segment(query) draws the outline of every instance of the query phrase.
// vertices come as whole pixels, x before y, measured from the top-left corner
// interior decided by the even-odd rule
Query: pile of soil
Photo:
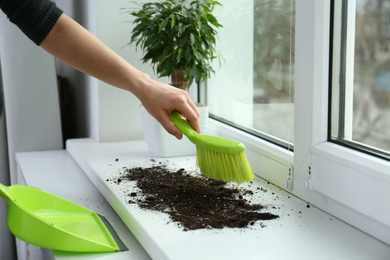
[[[178,222],[183,226],[184,230],[192,230],[208,228],[222,228],[226,227],[237,228],[241,228],[253,225],[259,220],[269,220],[277,218],[279,216],[266,212],[259,212],[264,208],[262,205],[249,203],[244,197],[253,194],[251,191],[240,188],[227,188],[225,182],[191,175],[183,169],[176,171],[169,171],[165,165],[152,166],[154,167],[125,169],[125,174],[115,181],[121,185],[125,185],[126,181],[135,181],[139,191],[134,191],[130,193],[128,203],[137,203],[141,208],[155,210],[167,213],[173,221]]]

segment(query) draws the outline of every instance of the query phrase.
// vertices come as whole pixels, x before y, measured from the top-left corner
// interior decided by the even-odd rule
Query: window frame
[[[208,133],[241,141],[247,146],[246,153],[255,173],[267,180],[312,204],[383,241],[390,245],[390,204],[388,200],[390,196],[390,162],[328,141],[329,79],[331,22],[331,1],[325,0],[296,0],[295,64],[294,123],[294,153],[273,144],[210,118]]]
[[[337,40],[341,41],[347,46],[341,58],[340,52],[332,48],[332,55],[335,60],[335,51],[339,57],[336,66],[334,59],[331,65],[333,68],[332,73],[338,75],[332,77],[337,79],[332,81],[331,84],[332,92],[336,92],[336,94],[331,94],[331,103],[329,115],[330,114],[333,106],[341,107],[341,109],[338,116],[329,117],[330,126],[329,127],[328,140],[337,144],[388,160],[390,159],[389,152],[376,147],[373,147],[368,144],[361,143],[353,139],[353,117],[354,73],[354,66],[346,66],[346,64],[355,64],[355,27],[350,26],[346,29],[340,29],[344,31],[344,35]],[[356,1],[337,1],[338,9],[344,9],[347,11],[342,11],[344,16],[342,19],[340,16],[340,27],[343,22],[347,22],[349,24],[356,24]],[[345,74],[340,76],[340,67],[344,67]],[[343,90],[344,86],[348,86],[347,90]],[[340,96],[344,96],[342,100],[339,99]],[[339,94],[341,88],[343,93]],[[336,3],[332,1],[333,5]]]

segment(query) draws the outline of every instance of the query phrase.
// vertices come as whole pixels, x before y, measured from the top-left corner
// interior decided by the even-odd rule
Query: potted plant
[[[194,82],[199,83],[209,78],[214,71],[211,64],[214,59],[218,58],[218,54],[215,48],[216,43],[217,29],[222,27],[212,13],[215,6],[222,4],[213,0],[196,0],[189,2],[185,0],[165,0],[157,2],[141,4],[134,2],[138,7],[127,12],[135,18],[131,39],[129,43],[141,48],[144,54],[141,60],[145,63],[150,62],[159,77],[171,76],[171,85],[186,90]],[[141,106],[141,119],[147,122],[142,122],[145,138],[149,148],[154,153],[161,156],[172,156],[194,154],[196,148],[187,140],[179,142],[178,146],[185,146],[190,148],[178,148],[173,146],[175,139],[166,133],[162,127],[149,115],[145,109]],[[208,115],[208,108],[204,106],[198,108],[201,115],[199,119],[202,131],[206,130]],[[160,129],[150,128],[149,123]],[[153,135],[152,140],[148,140],[150,135]],[[156,133],[160,137],[155,137]],[[157,144],[160,148],[156,148]]]

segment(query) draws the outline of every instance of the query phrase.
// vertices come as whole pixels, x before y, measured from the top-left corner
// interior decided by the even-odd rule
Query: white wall
[[[119,89],[114,88],[102,82],[99,82],[99,125],[100,141],[115,141],[135,139],[143,139],[143,135],[140,122],[139,109],[140,101],[130,93]],[[135,67],[148,74],[153,78],[157,79],[150,65],[146,65],[141,62],[142,53],[136,53],[135,46],[125,46],[130,40],[131,24],[129,21],[133,18],[120,9],[134,6],[129,1],[114,0],[110,1],[98,0],[96,9],[97,19],[97,37],[117,53],[124,58]],[[168,78],[160,78],[159,80],[166,83],[170,82]],[[147,2],[146,0],[136,1],[139,3]]]
[[[14,157],[16,152],[59,149],[63,149],[57,85],[54,58],[32,42],[13,24],[8,21],[3,13],[0,13],[3,34],[0,38],[0,54],[3,79],[7,133],[10,168],[11,184],[17,184],[16,173],[16,165]]]

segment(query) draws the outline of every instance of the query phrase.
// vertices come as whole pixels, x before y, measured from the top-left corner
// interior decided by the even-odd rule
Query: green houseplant
[[[222,4],[213,0],[196,0],[189,2],[185,0],[165,0],[157,2],[141,4],[134,2],[139,8],[128,11],[131,16],[135,17],[133,23],[135,26],[132,30],[131,39],[128,44],[134,44],[142,49],[144,55],[142,59],[144,63],[151,61],[156,73],[161,77],[168,76],[172,76],[172,85],[179,88],[186,89],[193,81],[198,82],[203,81],[210,77],[214,71],[211,65],[212,60],[219,57],[215,48],[216,42],[217,28],[222,27],[212,13],[215,6]]]

